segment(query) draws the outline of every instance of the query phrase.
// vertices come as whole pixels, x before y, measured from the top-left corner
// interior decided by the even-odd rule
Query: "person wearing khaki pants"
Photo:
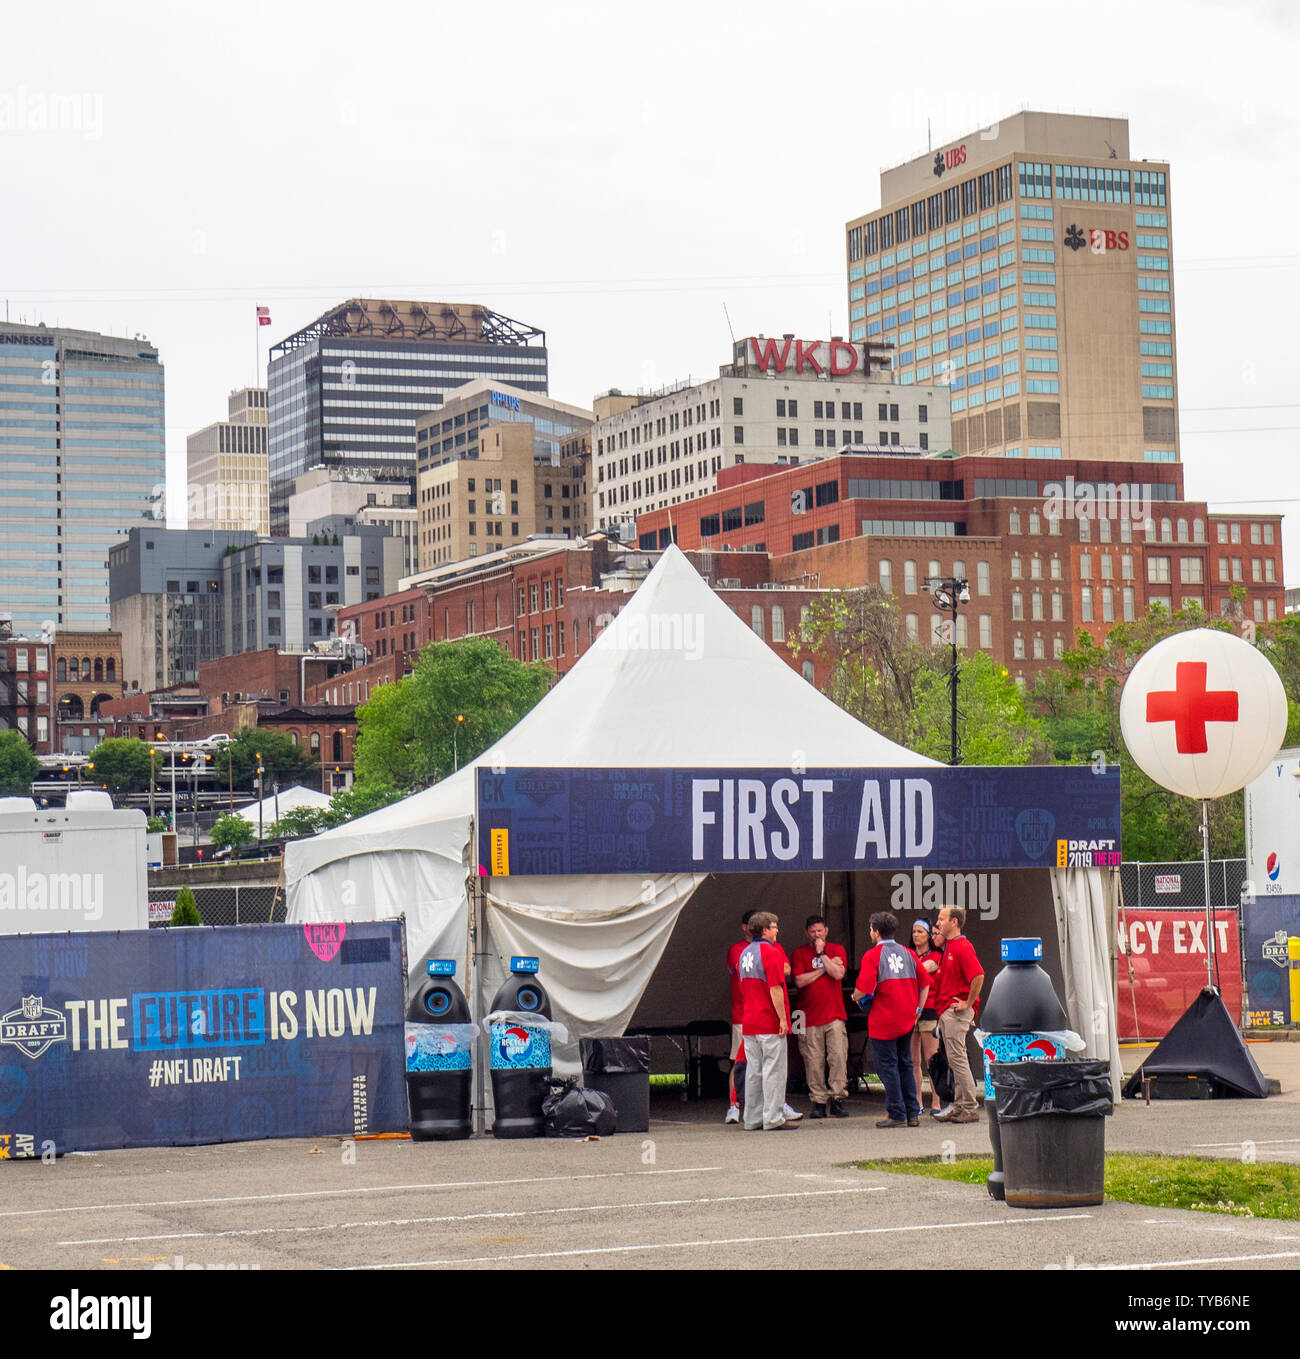
[[[943,957],[936,980],[937,991],[934,1006],[939,1015],[939,1025],[949,1066],[954,1080],[954,1098],[950,1111],[934,1115],[936,1122],[970,1123],[979,1121],[980,1101],[969,1061],[966,1038],[973,1022],[985,975],[973,947],[963,934],[966,912],[961,906],[944,906],[938,913],[936,931],[945,942]]]
[[[828,941],[828,929],[822,915],[812,915],[805,921],[806,944],[795,951],[792,961],[793,980],[798,988],[797,1006],[802,1012],[802,1027],[796,1030],[811,1101],[813,1118],[846,1117],[848,1041],[842,983],[847,971],[847,953],[843,946]]]

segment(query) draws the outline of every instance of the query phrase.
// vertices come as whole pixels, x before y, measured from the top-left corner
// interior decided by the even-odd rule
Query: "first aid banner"
[[[404,1072],[404,980],[400,921],[0,936],[0,1160],[40,1156],[44,1153],[402,1130],[408,1125]]]
[[[1120,864],[1120,779],[1117,767],[930,767],[849,770],[733,769],[477,769],[477,861],[488,876],[692,872],[714,873],[911,868],[915,866],[970,870],[1028,867],[1100,867]]]

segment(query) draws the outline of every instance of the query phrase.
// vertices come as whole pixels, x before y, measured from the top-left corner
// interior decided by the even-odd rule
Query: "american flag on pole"
[[[257,317],[259,326],[269,326],[271,322],[269,307],[259,305],[256,308]]]

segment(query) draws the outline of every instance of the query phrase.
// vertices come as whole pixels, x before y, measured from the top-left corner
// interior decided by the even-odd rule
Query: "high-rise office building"
[[[189,528],[233,531],[246,530],[265,536],[270,534],[267,440],[267,393],[265,388],[240,388],[229,395],[227,420],[212,424],[187,437],[188,484],[186,490]]]
[[[548,391],[548,360],[544,332],[478,306],[427,302],[351,299],[271,348],[268,371],[271,532],[288,532],[288,500],[297,477],[317,467],[344,466],[362,470],[373,480],[405,481],[413,492],[416,467],[415,420],[440,407],[447,392],[477,377],[487,378],[543,395]]]
[[[0,608],[11,614],[17,630],[39,630],[46,621],[80,630],[106,629],[109,624],[107,561],[110,545],[122,539],[132,526],[157,522],[165,480],[164,373],[156,349],[145,340],[106,336],[93,332],[6,323],[0,327],[0,556]]]
[[[1130,158],[1127,120],[1025,111],[880,174],[880,209],[849,221],[846,238],[851,338],[893,344],[895,379],[902,385],[945,382],[951,392],[952,446],[957,453],[1173,463],[1178,457],[1169,164]]]

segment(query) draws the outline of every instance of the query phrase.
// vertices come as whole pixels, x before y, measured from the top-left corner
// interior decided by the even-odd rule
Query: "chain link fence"
[[[273,883],[249,885],[202,885],[191,887],[203,925],[229,925],[271,923],[284,923],[286,919],[286,904],[284,890]],[[149,889],[149,922],[151,928],[169,924],[180,887],[155,887]]]

